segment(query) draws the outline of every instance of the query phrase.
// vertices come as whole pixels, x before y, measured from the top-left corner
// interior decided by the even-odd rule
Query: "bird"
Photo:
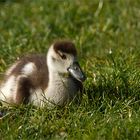
[[[46,105],[64,106],[74,100],[80,100],[82,97],[83,87],[83,83],[86,79],[85,74],[81,68],[78,59],[77,51],[75,45],[72,41],[60,40],[51,44],[46,54],[29,54],[17,60],[6,70],[4,78],[0,86],[0,102],[4,104],[16,105],[25,104],[30,104],[41,107]]]

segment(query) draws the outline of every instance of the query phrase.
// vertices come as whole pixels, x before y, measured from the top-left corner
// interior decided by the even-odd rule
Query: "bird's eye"
[[[62,54],[61,57],[62,59],[66,59],[66,55]]]

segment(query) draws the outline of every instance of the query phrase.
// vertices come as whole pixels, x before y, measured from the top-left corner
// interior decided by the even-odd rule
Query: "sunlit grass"
[[[7,67],[20,57],[29,53],[46,53],[49,46],[54,40],[63,39],[70,39],[76,44],[79,54],[80,62],[87,76],[86,82],[84,83],[85,91],[82,102],[79,107],[73,103],[63,108],[56,108],[49,110],[46,108],[36,108],[30,105],[7,108],[1,107],[1,112],[7,113],[0,120],[0,139],[63,139],[97,139],[101,140],[106,139],[123,139],[140,139],[140,111],[139,107],[140,103],[140,34],[140,4],[139,0],[131,1],[133,0],[97,0],[93,1],[89,0],[77,0],[59,1],[51,0],[19,1],[4,0],[4,1],[0,3],[0,78]]]

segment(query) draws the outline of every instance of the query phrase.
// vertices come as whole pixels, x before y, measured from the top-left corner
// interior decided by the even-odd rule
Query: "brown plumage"
[[[20,59],[14,64],[10,67],[6,73],[5,79],[2,84],[0,88],[1,91],[0,96],[0,100],[5,102],[18,104],[25,103],[32,103],[35,105],[40,106],[44,106],[44,102],[49,102],[53,103],[57,105],[64,105],[72,100],[76,95],[78,91],[82,92],[83,87],[82,85],[81,78],[84,82],[84,77],[80,77],[81,79],[73,77],[72,74],[76,75],[73,71],[83,76],[83,74],[79,66],[77,66],[79,71],[72,69],[70,73],[69,74],[68,68],[70,68],[73,63],[77,62],[77,52],[75,47],[73,43],[72,42],[64,41],[60,41],[53,44],[48,51],[47,56],[43,55],[29,55]],[[64,76],[67,72],[67,77]]]

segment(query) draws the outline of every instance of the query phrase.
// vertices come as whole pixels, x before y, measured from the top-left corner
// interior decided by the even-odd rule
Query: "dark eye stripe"
[[[62,55],[61,57],[62,59],[66,59],[66,55]]]

